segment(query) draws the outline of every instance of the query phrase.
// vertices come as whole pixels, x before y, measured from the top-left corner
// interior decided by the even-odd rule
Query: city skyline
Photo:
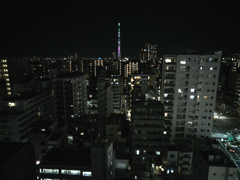
[[[4,26],[1,30],[1,58],[14,56],[19,57],[25,56],[30,57],[66,57],[75,53],[80,57],[111,57],[113,52],[117,52],[118,37],[117,35],[118,23],[121,22],[121,51],[122,57],[129,56],[134,57],[138,57],[145,44],[158,44],[158,58],[164,54],[173,54],[185,53],[186,49],[196,50],[198,52],[210,52],[222,50],[224,54],[237,53],[240,45],[238,39],[240,35],[236,25],[236,21],[239,17],[239,13],[237,10],[238,5],[231,2],[199,2],[183,1],[179,2],[169,1],[152,1],[150,4],[142,1],[132,1],[125,3],[116,2],[112,3],[94,1],[64,2],[55,2],[51,1],[46,4],[33,2],[29,3],[21,3],[11,4],[7,2],[3,3],[2,8],[1,21]]]

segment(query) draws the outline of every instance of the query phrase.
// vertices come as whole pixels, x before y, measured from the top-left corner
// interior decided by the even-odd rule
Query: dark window
[[[170,158],[174,158],[175,156],[176,155],[172,154],[171,153]]]

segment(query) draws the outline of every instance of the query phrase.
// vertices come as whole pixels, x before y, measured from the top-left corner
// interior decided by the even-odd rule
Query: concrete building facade
[[[52,95],[50,92],[46,92],[38,94],[30,93],[13,98],[9,98],[5,100],[0,101],[2,107],[0,110],[1,113],[0,118],[1,127],[0,125],[0,140],[7,141],[15,141],[17,142],[26,141],[28,136],[32,133],[32,126],[36,123],[41,120],[45,120],[51,118],[53,114],[53,110]]]
[[[161,154],[163,150],[163,146],[164,142],[163,140],[164,134],[163,135],[164,128],[164,112],[163,103],[156,101],[147,101],[139,102],[135,101],[132,105],[131,135],[132,139],[131,145],[132,155],[132,165],[140,174],[144,172],[151,173],[161,164]],[[150,171],[151,167],[154,167],[152,172]]]
[[[163,72],[162,81],[161,101],[164,103],[165,109],[165,128],[167,132],[166,139],[175,139],[187,137],[210,137],[211,135],[213,123],[213,117],[215,106],[217,89],[221,58],[221,52],[216,52],[215,54],[195,55],[164,55],[163,59],[162,74]]]
[[[85,74],[70,74],[66,75],[56,76],[53,80],[53,90],[54,102],[56,117],[57,119],[66,123],[68,123],[75,122],[81,115],[86,114],[87,114],[87,78]]]

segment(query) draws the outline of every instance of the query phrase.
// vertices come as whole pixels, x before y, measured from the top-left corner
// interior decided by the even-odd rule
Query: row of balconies
[[[162,144],[155,144],[157,143],[151,144],[149,143],[145,144],[147,143],[143,144],[140,143],[139,145],[139,143],[137,144],[138,143],[132,145],[134,146],[132,147],[137,148],[161,148],[162,146]]]
[[[164,106],[173,106],[174,105],[171,101],[169,102],[164,101]]]
[[[163,124],[143,124],[133,123],[133,127],[149,127],[153,128],[154,127],[158,127],[159,128],[164,127]]]
[[[161,158],[157,158],[146,156],[147,157],[135,156],[134,155],[133,160],[134,162],[132,163],[137,162],[142,162],[149,163],[151,161],[157,162],[161,162]]]
[[[1,124],[0,129],[10,129],[10,126],[8,125],[2,125]]]
[[[20,129],[21,128],[34,121],[35,121],[38,116],[37,115],[33,115],[35,116],[32,116],[28,118],[27,119],[27,120],[19,124]]]
[[[172,64],[176,64],[177,62],[178,61],[174,58],[171,58],[173,59],[169,59],[171,60],[166,62],[165,60],[165,64],[167,65]]]
[[[169,88],[168,89],[164,89],[164,93],[174,93],[174,90]]]
[[[142,142],[149,141],[150,142],[155,141],[160,142],[158,141],[163,141],[163,139],[159,137],[158,138],[154,137],[155,138],[151,137],[150,138],[142,137],[134,137],[133,140],[134,143],[138,141],[144,141]]]

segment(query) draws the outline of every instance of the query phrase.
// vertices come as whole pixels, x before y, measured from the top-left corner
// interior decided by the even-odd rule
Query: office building
[[[215,106],[217,89],[221,58],[221,52],[215,52],[215,54],[191,55],[166,55],[163,57],[162,76],[161,100],[164,104],[165,110],[165,128],[167,132],[166,139],[174,139],[188,137],[211,137],[213,122],[213,118]]]

